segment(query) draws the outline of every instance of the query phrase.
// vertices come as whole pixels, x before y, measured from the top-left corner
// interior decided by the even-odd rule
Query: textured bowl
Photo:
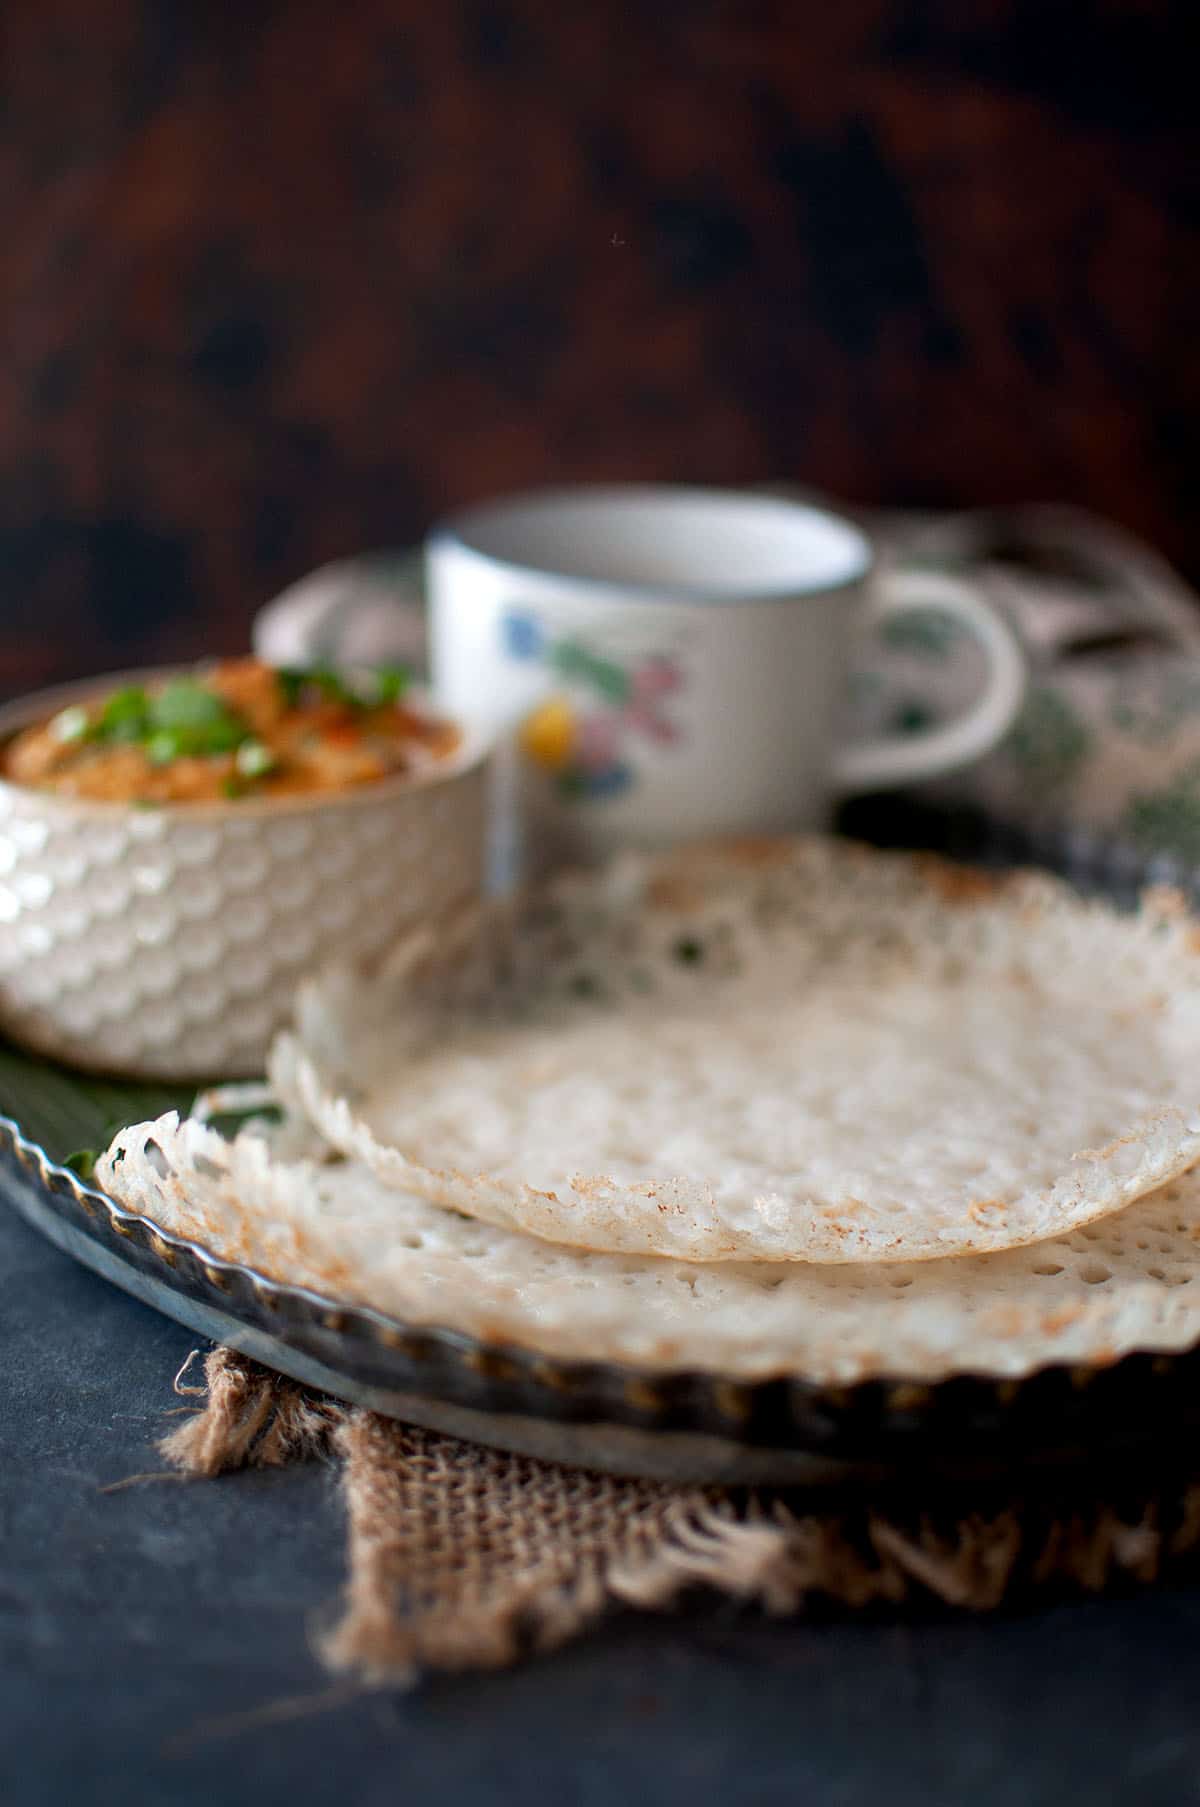
[[[298,980],[328,958],[369,959],[407,928],[478,892],[483,881],[485,750],[472,740],[426,776],[383,781],[329,797],[268,799],[144,808],[64,797],[0,780],[0,1029],[31,1047],[77,1065],[111,1073],[191,1079],[247,1076],[259,1072],[272,1034],[287,1019]],[[0,744],[23,727],[123,682],[170,673],[131,673],[41,693],[0,710]]]

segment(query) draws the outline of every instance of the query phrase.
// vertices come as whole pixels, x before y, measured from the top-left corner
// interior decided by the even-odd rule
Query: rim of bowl
[[[335,792],[189,802],[172,801],[144,804],[128,801],[77,797],[20,783],[0,773],[0,794],[34,800],[52,811],[107,820],[132,814],[178,822],[194,822],[207,819],[240,820],[287,814],[330,812],[398,800],[412,792],[447,784],[486,764],[492,750],[491,738],[449,716],[464,738],[459,748],[426,771],[415,774],[398,774]],[[45,688],[0,705],[0,752],[16,733],[54,714],[71,703],[132,682],[154,682],[194,673],[205,661],[168,666],[139,667]],[[424,688],[414,686],[413,694],[424,699]]]

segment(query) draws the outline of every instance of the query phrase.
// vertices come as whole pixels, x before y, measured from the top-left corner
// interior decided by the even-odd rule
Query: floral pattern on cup
[[[542,667],[554,688],[525,718],[518,739],[525,756],[550,775],[559,794],[578,800],[599,800],[623,793],[634,785],[634,768],[625,751],[629,743],[639,740],[664,748],[682,744],[685,736],[672,708],[686,687],[682,662],[669,650],[654,650],[633,654],[597,647],[592,640],[569,630],[555,632],[534,612],[517,607],[506,612],[501,625],[504,647],[510,658]]]

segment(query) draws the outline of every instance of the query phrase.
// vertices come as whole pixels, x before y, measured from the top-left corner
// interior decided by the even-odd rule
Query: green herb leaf
[[[142,743],[149,762],[162,766],[184,755],[213,756],[234,751],[249,736],[249,729],[221,696],[192,679],[179,679],[168,684],[161,693],[151,696],[141,687],[129,687],[113,693],[105,702],[94,727],[85,718],[83,733],[111,743]],[[74,720],[65,725],[75,733]]]
[[[276,672],[276,679],[285,708],[292,709],[298,705],[307,677],[306,672],[298,668],[279,668]]]
[[[294,709],[305,700],[306,692],[315,692],[328,702],[339,703],[352,708],[378,707],[397,702],[409,686],[409,671],[403,666],[387,664],[345,676],[327,665],[315,665],[307,669],[281,668],[275,673],[285,706]]]
[[[168,730],[159,730],[151,734],[146,741],[144,749],[147,760],[154,765],[166,765],[178,758],[183,750],[180,735]]]
[[[160,694],[149,699],[145,733],[146,754],[152,763],[162,764],[183,756],[210,757],[234,751],[249,737],[249,729],[222,697],[194,680],[180,679],[168,684]]]
[[[223,697],[193,679],[179,679],[167,684],[161,693],[151,699],[149,711],[152,727],[159,729],[195,730],[219,727],[229,719],[232,712]]]
[[[353,701],[341,678],[333,668],[322,665],[315,665],[308,668],[282,668],[277,674],[286,707],[294,708],[304,701],[306,692],[317,692],[325,701],[340,702]]]
[[[81,1179],[87,1181],[92,1179],[98,1155],[94,1150],[82,1149],[67,1155],[62,1164],[71,1170]]]
[[[354,701],[343,680],[337,671],[331,667],[320,665],[311,668],[306,675],[306,684],[319,692],[325,701],[346,703]]]
[[[244,788],[237,778],[230,776],[222,780],[222,791],[225,797],[232,800],[236,800],[244,794]]]
[[[230,716],[206,728],[193,730],[186,738],[187,750],[200,754],[215,755],[233,751],[242,745],[250,735],[245,724],[235,716]]]
[[[118,742],[135,742],[144,738],[149,726],[149,701],[146,691],[141,686],[132,686],[115,692],[107,698],[102,708],[97,728],[100,738]]]
[[[375,688],[375,700],[378,705],[396,704],[406,692],[409,682],[409,672],[405,667],[396,665],[385,665],[376,668],[372,674]]]

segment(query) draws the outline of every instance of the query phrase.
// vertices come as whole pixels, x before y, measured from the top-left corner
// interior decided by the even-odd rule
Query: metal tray
[[[122,1124],[190,1106],[191,1091],[105,1082],[77,1075],[0,1045],[0,1194],[59,1247],[169,1317],[335,1397],[475,1441],[552,1460],[666,1480],[825,1486],[871,1479],[1010,1482],[1015,1469],[1046,1475],[1086,1467],[1155,1463],[1181,1449],[1200,1424],[1200,1348],[1177,1355],[1133,1354],[1106,1368],[1051,1366],[1019,1381],[964,1375],[930,1386],[901,1376],[843,1388],[820,1387],[794,1375],[746,1385],[715,1373],[638,1371],[610,1364],[561,1361],[440,1329],[416,1328],[224,1260],[131,1214],[61,1163],[74,1147],[103,1147]],[[1056,824],[1034,831],[998,823],[971,809],[951,810],[896,796],[856,800],[838,818],[841,830],[879,845],[922,847],[993,866],[1039,864],[1061,872],[1079,887],[1130,904],[1147,882],[1174,882],[1200,905],[1200,874]]]
[[[818,1486],[885,1478],[971,1480],[1113,1460],[1123,1464],[1175,1447],[1200,1426],[1200,1350],[1177,1356],[1132,1355],[1106,1369],[1050,1367],[1018,1382],[964,1375],[933,1386],[898,1377],[842,1388],[820,1387],[792,1375],[746,1385],[715,1373],[638,1371],[609,1364],[561,1361],[439,1329],[417,1328],[274,1279],[165,1232],[125,1209],[60,1162],[72,1146],[97,1145],[117,1125],[189,1102],[185,1093],[87,1081],[7,1049],[0,1051],[0,1162],[0,1193],[52,1242],[130,1293],[196,1331],[333,1396],[421,1425],[510,1450],[579,1465],[667,1480]]]

